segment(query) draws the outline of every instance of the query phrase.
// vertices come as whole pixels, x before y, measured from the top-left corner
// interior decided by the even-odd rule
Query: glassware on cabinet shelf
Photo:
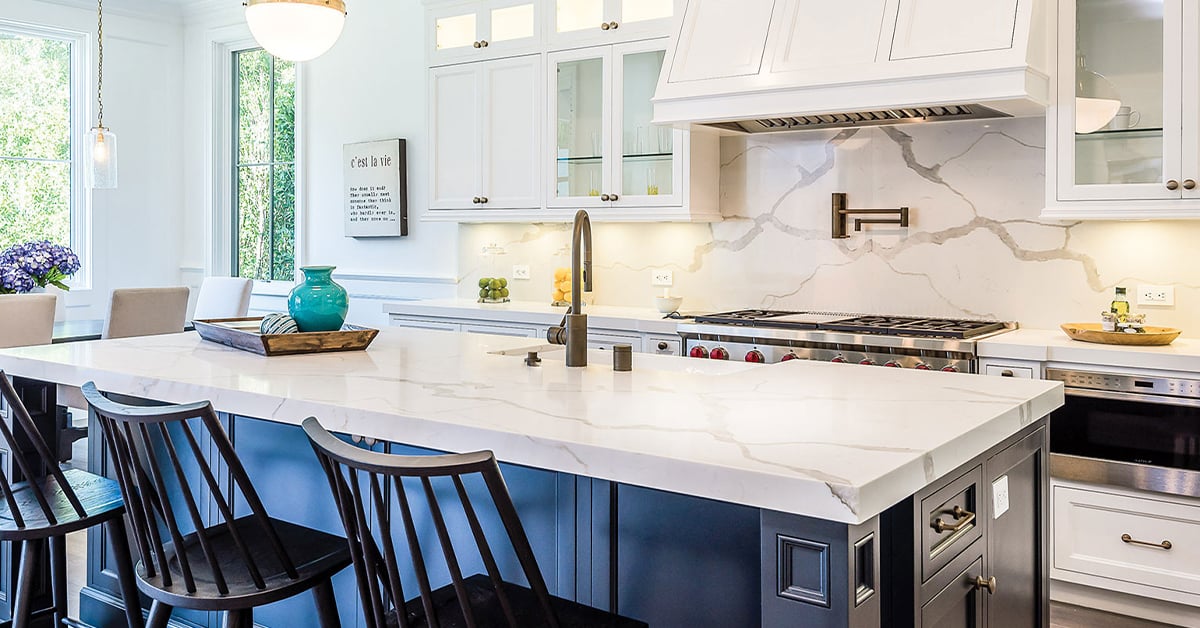
[[[1075,185],[1153,184],[1163,182],[1165,149],[1162,128],[1168,117],[1163,97],[1167,89],[1164,67],[1164,0],[1118,0],[1114,2],[1079,0],[1076,4],[1076,29],[1075,100],[1071,111],[1074,121]]]
[[[652,100],[665,55],[661,49],[641,52],[631,52],[621,56],[623,106],[622,115],[624,146],[622,152],[622,193],[631,196],[645,195],[651,196],[672,194],[673,162],[671,129],[652,125],[653,113]]]
[[[558,163],[555,193],[557,198],[588,197],[603,185],[604,111],[603,92],[604,62],[602,58],[587,58],[557,63],[556,106],[558,135],[556,152]]]

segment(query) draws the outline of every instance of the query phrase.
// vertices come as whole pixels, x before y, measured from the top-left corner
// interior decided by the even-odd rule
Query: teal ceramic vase
[[[307,266],[300,269],[304,275],[304,281],[291,290],[288,299],[288,309],[291,316],[297,323],[301,332],[337,331],[343,327],[348,311],[348,294],[343,287],[333,281],[332,274],[335,266]]]

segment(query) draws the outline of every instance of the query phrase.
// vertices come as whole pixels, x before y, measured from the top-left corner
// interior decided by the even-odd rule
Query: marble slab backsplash
[[[684,297],[683,312],[755,307],[991,318],[1019,321],[1024,327],[1053,328],[1064,322],[1093,320],[1108,305],[1114,287],[1158,284],[1176,287],[1174,308],[1133,308],[1147,312],[1150,323],[1183,327],[1188,335],[1200,336],[1200,222],[1056,222],[1037,218],[1044,203],[1044,120],[1033,118],[821,131],[721,140],[721,224],[595,224],[595,301],[602,304],[650,307],[661,290],[649,286],[652,269],[665,268],[675,272],[673,294]],[[557,224],[463,225],[460,230],[460,295],[476,297],[479,276],[510,275],[514,263],[531,265],[532,280],[509,283],[515,300],[550,300],[554,268],[569,265],[570,225]],[[910,228],[877,227],[843,240],[831,240],[831,193],[846,192],[850,208],[911,207]]]

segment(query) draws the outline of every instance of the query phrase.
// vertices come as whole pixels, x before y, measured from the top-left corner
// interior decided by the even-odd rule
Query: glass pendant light
[[[281,59],[298,62],[311,60],[327,52],[338,40],[343,29],[346,15],[344,0],[247,0],[245,4],[247,23],[256,41],[268,52]]]
[[[1101,129],[1113,120],[1121,106],[1121,97],[1114,85],[1104,76],[1088,69],[1085,56],[1078,51],[1075,74],[1076,92],[1076,133],[1087,134]]]
[[[113,189],[117,187],[117,136],[102,123],[104,110],[102,97],[104,52],[103,43],[103,0],[98,0],[97,16],[98,20],[98,50],[97,95],[98,112],[97,123],[88,133],[86,145],[88,149],[87,157],[86,184],[90,189]]]

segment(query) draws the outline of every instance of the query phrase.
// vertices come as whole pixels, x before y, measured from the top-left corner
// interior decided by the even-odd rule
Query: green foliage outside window
[[[236,53],[236,151],[235,232],[236,236],[235,275],[251,279],[290,281],[294,280],[295,252],[295,97],[296,69],[294,63],[277,59],[261,49]]]
[[[71,161],[71,43],[63,41],[0,33],[0,250],[21,242],[47,240],[64,245],[71,244],[72,166]]]

